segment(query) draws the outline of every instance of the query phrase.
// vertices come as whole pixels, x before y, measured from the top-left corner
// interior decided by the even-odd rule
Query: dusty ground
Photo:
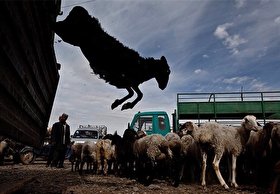
[[[150,186],[145,186],[137,182],[137,181],[124,178],[116,177],[113,175],[106,176],[86,174],[81,176],[76,172],[71,172],[71,164],[66,162],[64,169],[46,168],[44,161],[36,161],[35,164],[29,165],[24,165],[20,164],[16,165],[11,165],[0,166],[0,193],[18,193],[22,194],[26,193],[35,194],[39,193],[42,194],[48,193],[52,194],[57,193],[73,194],[92,193],[142,193],[140,194],[149,193],[185,193],[194,194],[201,193],[222,194],[226,193],[231,194],[263,194],[268,193],[264,190],[253,186],[240,185],[239,189],[230,188],[229,192],[225,190],[219,185],[215,184],[208,185],[206,189],[202,188],[199,184],[181,184],[176,188],[172,187],[168,182],[160,180],[154,180]]]

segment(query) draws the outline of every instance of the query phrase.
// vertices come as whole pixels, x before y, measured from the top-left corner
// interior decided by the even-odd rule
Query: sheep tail
[[[105,152],[104,147],[104,143],[105,142],[101,141],[100,148],[99,150],[101,158],[104,158]]]

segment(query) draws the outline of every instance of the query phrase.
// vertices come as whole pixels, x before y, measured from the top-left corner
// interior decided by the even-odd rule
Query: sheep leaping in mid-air
[[[224,152],[228,152],[232,157],[232,169],[231,186],[238,187],[236,180],[236,158],[240,155],[248,140],[250,135],[251,130],[258,131],[259,128],[255,116],[251,115],[246,115],[243,120],[240,127],[236,127],[219,124],[215,122],[208,122],[199,127],[195,124],[191,122],[186,122],[182,128],[183,133],[190,133],[199,144],[201,147],[203,161],[202,162],[202,185],[204,186],[206,185],[205,178],[206,169],[207,153],[203,145],[209,146],[213,149],[215,154],[213,162],[213,167],[220,183],[225,189],[229,188],[222,176],[219,169],[219,164]]]
[[[111,107],[113,109],[120,105],[133,96],[134,92],[137,92],[137,97],[131,102],[123,103],[122,110],[132,108],[142,99],[143,95],[139,88],[140,84],[151,79],[155,78],[160,89],[165,89],[169,79],[170,69],[165,57],[163,56],[159,59],[141,57],[138,52],[125,46],[116,39],[105,32],[102,28],[97,18],[90,16],[86,9],[77,5],[70,12],[64,21],[55,22],[54,30],[58,36],[59,36],[66,42],[75,46],[79,46],[83,54],[87,58],[94,73],[99,75],[103,79],[110,84],[115,86],[118,88],[123,88],[128,91],[128,95],[120,99],[115,100]]]

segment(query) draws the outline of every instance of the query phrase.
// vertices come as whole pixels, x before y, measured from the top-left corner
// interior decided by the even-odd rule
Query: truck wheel
[[[20,159],[22,163],[26,165],[28,164],[32,164],[35,160],[36,156],[33,151],[33,149],[25,149],[24,151],[23,149],[20,153]]]

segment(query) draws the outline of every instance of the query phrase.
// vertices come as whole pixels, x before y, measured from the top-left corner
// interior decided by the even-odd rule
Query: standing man
[[[65,167],[62,165],[64,164],[65,154],[68,146],[70,146],[70,127],[66,122],[68,115],[64,113],[59,117],[59,122],[54,123],[52,127],[51,136],[51,143],[53,147],[54,145],[54,151],[53,160],[51,166],[61,168]]]

